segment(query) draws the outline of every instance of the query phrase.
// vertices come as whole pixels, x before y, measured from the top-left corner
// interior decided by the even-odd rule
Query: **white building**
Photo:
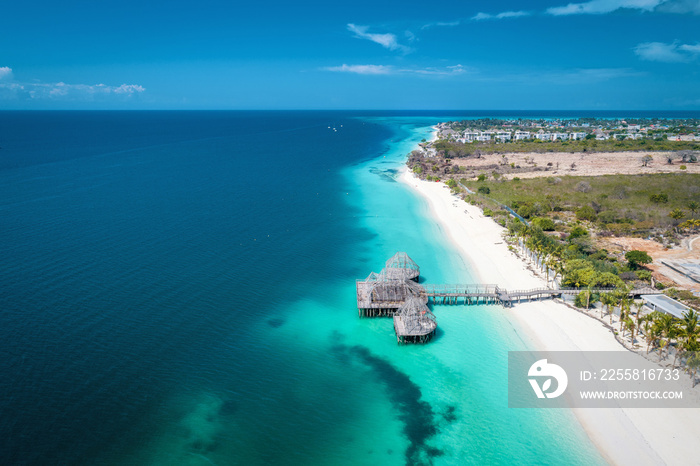
[[[465,141],[467,142],[471,142],[476,141],[480,134],[480,132],[472,131],[465,131],[464,136]]]
[[[500,141],[503,142],[510,141],[511,139],[511,133],[507,131],[499,131],[501,132],[497,132],[495,138]]]

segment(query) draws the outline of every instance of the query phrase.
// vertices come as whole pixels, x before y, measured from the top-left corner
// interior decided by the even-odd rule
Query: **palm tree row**
[[[611,325],[615,307],[620,307],[620,324],[619,331],[624,338],[626,331],[635,347],[635,336],[643,333],[647,341],[647,355],[652,348],[658,349],[660,358],[668,358],[671,348],[675,348],[672,366],[685,361],[686,370],[692,377],[694,387],[696,374],[700,369],[700,315],[692,309],[687,310],[680,319],[668,314],[656,311],[646,315],[641,314],[645,303],[641,301],[636,302],[628,297],[626,287],[620,289],[600,294],[600,300],[602,304],[600,317],[603,318],[603,312],[607,313]],[[636,306],[636,319],[632,318],[632,303]],[[583,291],[587,296],[591,296],[591,291]]]
[[[695,383],[695,377],[700,367],[700,315],[691,309],[683,314],[683,318],[677,318],[671,315],[656,311],[644,316],[638,316],[637,320],[641,325],[637,329],[643,329],[647,342],[647,353],[653,348],[658,349],[660,358],[668,358],[671,347],[675,345],[675,353],[672,365],[674,368],[677,362],[681,363],[685,360],[686,369],[693,379],[693,387]]]

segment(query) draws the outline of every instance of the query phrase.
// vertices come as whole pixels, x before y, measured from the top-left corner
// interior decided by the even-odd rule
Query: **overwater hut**
[[[418,265],[404,252],[398,252],[386,262],[383,272],[389,279],[398,280],[406,280],[404,279],[412,280],[417,282],[419,278],[420,270]]]
[[[436,318],[423,301],[415,297],[409,297],[399,309],[393,319],[398,343],[424,343],[430,340],[434,336],[437,327]]]
[[[393,316],[399,308],[408,298],[413,297],[425,304],[428,299],[427,294],[424,288],[416,282],[409,280],[391,280],[383,272],[378,274],[372,273],[364,280],[356,280],[357,304],[358,310],[360,317]]]

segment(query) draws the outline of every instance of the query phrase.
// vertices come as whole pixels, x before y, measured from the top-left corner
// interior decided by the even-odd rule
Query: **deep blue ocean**
[[[417,261],[427,282],[468,282],[471,265],[463,263],[428,212],[427,204],[394,179],[407,153],[439,122],[465,114],[314,112],[0,112],[0,463],[18,465],[53,464],[103,465],[372,464],[591,464],[603,461],[570,412],[507,409],[506,351],[527,348],[506,310],[495,307],[434,307],[440,329],[436,340],[426,346],[397,346],[389,319],[358,319],[353,282],[381,269],[385,260],[401,249]]]

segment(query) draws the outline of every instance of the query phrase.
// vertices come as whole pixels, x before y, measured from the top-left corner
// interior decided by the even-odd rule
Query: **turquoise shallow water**
[[[569,411],[508,410],[506,395],[506,351],[527,348],[505,310],[495,307],[435,307],[440,332],[428,346],[397,346],[390,319],[358,319],[353,281],[379,269],[398,249],[408,252],[420,265],[423,278],[432,283],[470,281],[470,273],[420,199],[394,179],[406,155],[441,116],[306,112],[97,112],[0,112],[0,184],[2,309],[0,316],[0,388],[5,395],[0,402],[0,454],[4,464],[559,464],[594,464],[602,461]]]

